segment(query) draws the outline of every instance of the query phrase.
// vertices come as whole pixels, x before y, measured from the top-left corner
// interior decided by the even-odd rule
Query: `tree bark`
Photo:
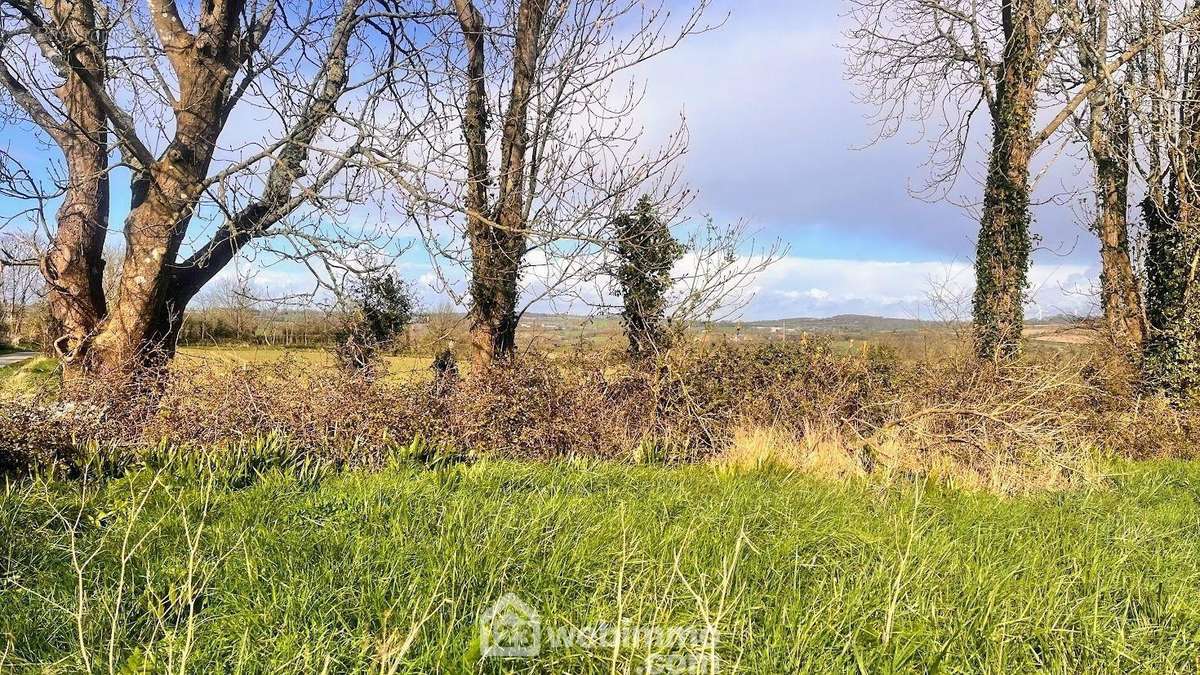
[[[1144,347],[1146,336],[1145,315],[1137,276],[1134,269],[1129,247],[1127,218],[1130,136],[1128,109],[1111,94],[1102,94],[1103,100],[1091,105],[1090,140],[1095,168],[1098,213],[1095,227],[1100,243],[1101,271],[1101,303],[1107,329],[1112,337],[1132,356],[1139,357]]]
[[[103,49],[104,39],[98,32],[96,8],[90,0],[60,1],[48,4],[55,29],[75,46],[71,55],[77,67],[67,70],[65,80],[54,90],[66,115],[66,122],[55,124],[48,131],[63,153],[68,173],[62,201],[56,213],[57,228],[40,266],[48,288],[47,300],[55,337],[53,348],[68,363],[83,357],[87,346],[107,312],[103,283],[104,262],[103,255],[109,218],[108,139],[106,114],[92,95],[84,77],[103,83],[106,77],[105,64],[97,49]],[[10,84],[18,86],[14,78]]]
[[[1187,295],[1184,229],[1175,219],[1175,204],[1164,203],[1148,195],[1142,204],[1147,230],[1146,274],[1147,278],[1147,314],[1149,333],[1143,360],[1143,379],[1148,389],[1162,392],[1174,397],[1183,395],[1191,388],[1188,364],[1195,360],[1185,332],[1181,330],[1185,317],[1185,299]]]
[[[126,249],[117,300],[95,338],[83,369],[94,372],[129,372],[144,367],[158,367],[171,358],[188,298],[177,292],[177,258],[203,185],[227,113],[225,105],[229,81],[238,69],[237,27],[244,2],[239,0],[207,4],[195,38],[168,16],[156,15],[160,36],[179,81],[179,100],[175,109],[176,127],[174,138],[160,157],[134,175],[131,186],[132,204],[125,222]]]
[[[494,208],[489,207],[490,180],[486,133],[488,118],[485,74],[484,29],[482,17],[470,0],[456,0],[455,4],[466,47],[468,87],[463,119],[463,131],[468,149],[468,180],[465,201],[472,258],[470,332],[476,365],[485,366],[511,357],[514,352],[518,319],[516,309],[522,260],[525,254],[527,230],[524,189],[527,171],[528,113],[540,50],[541,33],[547,10],[547,0],[522,0],[518,12],[512,70],[512,86],[501,137],[498,197]]]
[[[1030,164],[1034,148],[1032,130],[1037,85],[1042,69],[1038,56],[1047,10],[1044,0],[1004,0],[1002,7],[1002,24],[1006,42],[998,75],[994,103],[992,107],[993,141],[985,187],[984,204],[976,255],[976,286],[973,305],[975,349],[981,359],[1004,360],[1019,355],[1023,321],[1023,299],[1031,250],[1030,227]]]
[[[1094,227],[1100,243],[1101,271],[1101,303],[1107,330],[1114,341],[1135,360],[1140,358],[1146,339],[1145,315],[1139,285],[1130,254],[1127,217],[1131,138],[1130,113],[1127,101],[1116,92],[1105,66],[1108,48],[1110,12],[1108,0],[1094,0],[1089,5],[1090,35],[1086,36],[1080,49],[1081,66],[1089,79],[1100,83],[1088,94],[1089,116],[1088,140],[1093,161],[1096,189],[1097,218]]]
[[[1184,64],[1188,84],[1180,106],[1178,135],[1168,143],[1169,181],[1165,189],[1156,179],[1150,182],[1143,210],[1147,226],[1147,255],[1146,259],[1148,336],[1143,365],[1146,388],[1161,392],[1179,402],[1200,396],[1200,299],[1197,295],[1200,269],[1200,187],[1192,176],[1200,165],[1200,74],[1200,54],[1194,41]]]
[[[1200,301],[1197,297],[1197,262],[1200,258],[1200,227],[1194,203],[1184,207],[1170,199],[1165,210],[1148,198],[1144,205],[1147,224],[1147,314],[1150,328],[1144,358],[1144,380],[1149,389],[1161,392],[1173,399],[1181,401],[1195,398],[1200,392]]]
[[[47,283],[50,314],[59,335],[54,345],[56,352],[66,360],[81,358],[86,345],[108,311],[103,290],[103,251],[108,227],[109,187],[104,115],[79,90],[81,84],[74,78],[69,78],[62,88],[67,107],[81,126],[72,132],[63,152],[67,167],[68,183],[56,215],[57,229],[42,263],[42,270]]]

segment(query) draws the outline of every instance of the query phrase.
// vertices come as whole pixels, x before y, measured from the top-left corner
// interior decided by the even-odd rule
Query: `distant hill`
[[[723,331],[739,326],[745,329],[777,330],[785,329],[789,332],[832,333],[867,333],[923,330],[951,326],[954,322],[897,318],[855,314],[844,314],[828,317],[792,317],[777,319],[746,321],[725,320],[716,322],[715,327]],[[592,316],[527,312],[522,318],[523,325],[536,328],[578,329],[582,327],[597,329],[616,329],[620,318],[613,314],[601,314]],[[1070,316],[1057,314],[1037,319],[1026,317],[1026,326],[1031,327],[1056,327],[1073,326],[1088,322],[1086,317]]]
[[[911,330],[930,327],[941,323],[928,321],[882,317],[865,315],[846,314],[823,318],[799,317],[771,320],[740,322],[743,327],[785,327],[790,330],[813,332],[871,332]]]
[[[1086,315],[1071,315],[1059,313],[1053,315],[1037,318],[1025,316],[1025,325],[1041,325],[1056,326],[1085,324],[1096,321],[1099,317]]]

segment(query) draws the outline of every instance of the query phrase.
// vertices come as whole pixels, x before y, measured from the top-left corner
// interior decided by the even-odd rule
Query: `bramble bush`
[[[225,370],[179,364],[153,386],[126,387],[100,382],[9,405],[0,414],[0,458],[10,471],[51,461],[64,462],[85,443],[108,444],[133,454],[158,443],[202,449],[270,436],[283,438],[305,453],[344,465],[378,466],[394,447],[419,438],[433,447],[480,456],[542,460],[575,457],[627,460],[650,456],[672,463],[720,459],[747,430],[769,430],[774,438],[811,449],[817,442],[858,471],[870,471],[880,464],[911,472],[949,464],[955,472],[984,473],[1006,465],[1062,466],[1085,456],[1191,457],[1199,426],[1195,413],[1144,397],[1102,358],[1046,357],[1003,366],[983,365],[966,357],[905,361],[883,346],[839,352],[823,339],[806,337],[801,340],[760,344],[719,343],[679,345],[650,366],[633,368],[620,354],[588,351],[567,354],[530,351],[503,365],[436,381],[400,381],[308,365],[292,360]]]

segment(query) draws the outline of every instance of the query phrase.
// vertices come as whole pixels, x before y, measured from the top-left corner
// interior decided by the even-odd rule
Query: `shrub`
[[[350,291],[349,308],[343,319],[343,327],[337,336],[335,352],[338,362],[343,368],[361,371],[368,371],[375,367],[379,352],[393,346],[398,337],[402,335],[412,320],[414,304],[411,293],[405,282],[392,273],[366,274]]]
[[[1191,457],[1199,429],[1196,415],[1113,384],[1093,359],[1047,358],[998,367],[959,357],[910,362],[879,346],[839,352],[824,340],[809,337],[796,341],[751,344],[725,343],[681,345],[648,367],[631,368],[625,359],[589,351],[564,355],[530,351],[503,365],[504,372],[478,371],[430,381],[395,381],[284,360],[276,363],[222,370],[179,363],[154,387],[122,388],[103,383],[64,390],[62,402],[6,407],[0,412],[6,465],[26,467],[68,456],[83,442],[114,444],[133,452],[161,440],[179,447],[202,448],[267,437],[280,437],[301,451],[340,464],[376,466],[417,437],[433,452],[544,460],[573,457],[679,462],[718,459],[750,437],[769,437],[798,452],[822,455],[824,465],[906,473],[941,472],[1009,483],[1039,472],[1053,484],[1101,454],[1129,457]]]
[[[636,360],[646,359],[665,351],[669,346],[670,334],[666,319],[667,295],[673,283],[671,272],[674,265],[685,253],[685,247],[674,238],[668,225],[656,211],[654,205],[648,196],[642,196],[633,212],[623,214],[615,220],[616,252],[619,260],[615,276],[623,302],[621,319],[627,337],[630,356]]]

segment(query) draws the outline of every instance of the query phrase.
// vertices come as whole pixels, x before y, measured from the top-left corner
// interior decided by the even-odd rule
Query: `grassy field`
[[[533,464],[486,462],[432,468],[400,461],[380,473],[335,473],[271,465],[267,454],[220,469],[142,468],[117,478],[91,482],[33,479],[5,486],[0,503],[0,670],[47,672],[705,672],[750,672],[1196,672],[1200,658],[1200,467],[1179,463],[1120,465],[1102,488],[1010,499],[918,483],[824,482],[775,470],[735,471],[709,466],[671,468],[587,463]],[[482,658],[477,622],[493,601],[512,592],[541,615],[542,651],[534,658]],[[648,644],[634,631],[617,640],[547,642],[547,636],[602,625],[713,630],[717,663],[709,641]]]
[[[0,397],[19,395],[54,385],[57,380],[57,362],[49,358],[39,356],[30,360],[19,363],[0,367]]]
[[[240,346],[236,347],[182,347],[175,362],[183,366],[197,366],[218,369],[241,365],[266,365],[280,362],[285,359],[295,359],[299,364],[332,369],[335,365],[333,354],[327,349],[287,349],[275,347]],[[57,364],[53,359],[42,357],[14,365],[0,366],[0,396],[18,394],[54,385]],[[419,381],[433,378],[430,369],[432,358],[425,356],[388,356],[384,358],[390,377],[411,381]],[[465,371],[470,364],[461,364],[461,368]]]
[[[336,364],[333,352],[328,349],[289,349],[277,347],[242,346],[238,347],[182,347],[177,358],[180,364],[222,367],[230,365],[260,365],[274,363],[286,358],[292,358],[305,365],[333,368]],[[430,368],[432,358],[427,356],[385,356],[384,360],[390,376],[407,379],[432,379]]]
[[[303,365],[332,368],[335,364],[333,352],[329,347],[304,348],[256,345],[192,345],[179,347],[176,363],[191,366],[223,368],[235,365],[267,365],[291,358]],[[899,329],[888,331],[823,331],[817,334],[829,339],[831,347],[840,353],[860,351],[868,344],[886,346],[905,359],[931,358],[956,348],[959,344],[954,332],[946,329],[932,330]],[[542,322],[522,333],[520,340],[523,346],[536,345],[554,352],[570,353],[585,344],[594,349],[623,349],[618,325],[611,319],[582,321],[575,317],[541,318]],[[1058,326],[1042,326],[1029,329],[1027,346],[1031,354],[1050,355],[1076,349],[1079,343],[1089,339],[1085,333]],[[430,365],[433,357],[427,355],[384,356],[389,377],[409,381],[431,380]],[[0,367],[0,394],[28,384],[25,380],[40,380],[39,376],[53,371],[53,361],[39,357],[36,362],[15,366]],[[738,334],[732,324],[719,324],[710,332],[696,339],[723,340],[741,339],[755,341],[800,340],[800,334],[774,334],[751,327]],[[470,358],[460,354],[460,371],[470,370]],[[538,330],[540,325],[553,325],[556,330]],[[23,373],[26,377],[13,379]],[[6,348],[0,346],[0,355]]]

